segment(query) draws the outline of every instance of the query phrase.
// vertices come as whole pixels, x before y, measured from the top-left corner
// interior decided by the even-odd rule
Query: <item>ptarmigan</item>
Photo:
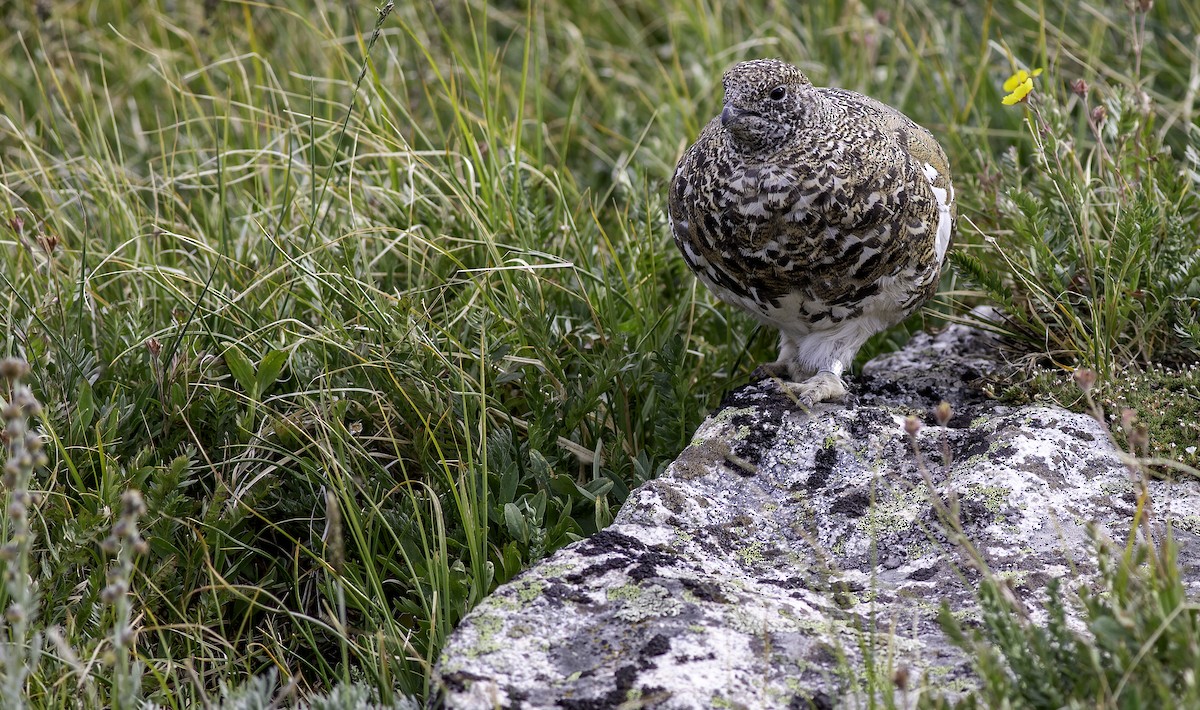
[[[669,213],[673,236],[689,267],[721,300],[744,309],[780,332],[779,360],[763,367],[767,373],[789,379],[788,388],[807,405],[845,395],[841,376],[867,338],[904,320],[934,294],[947,251],[955,234],[956,210],[947,157],[930,133],[893,108],[858,93],[834,88],[816,88],[798,68],[776,59],[738,63],[724,75],[724,108],[680,159],[670,186]]]

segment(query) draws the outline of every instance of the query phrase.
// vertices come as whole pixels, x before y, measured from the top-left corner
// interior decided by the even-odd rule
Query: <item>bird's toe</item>
[[[840,399],[846,395],[847,391],[840,377],[831,372],[822,371],[802,382],[789,382],[786,386],[789,392],[796,397],[799,403],[807,408],[821,402]]]
[[[788,379],[790,376],[789,366],[787,362],[781,361],[776,362],[760,364],[752,374],[753,379],[761,380],[774,378],[783,379]]]

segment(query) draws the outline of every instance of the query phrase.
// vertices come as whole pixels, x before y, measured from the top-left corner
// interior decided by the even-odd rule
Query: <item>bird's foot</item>
[[[804,407],[810,407],[821,402],[843,398],[848,393],[839,375],[829,371],[820,371],[813,376],[801,382],[785,382],[785,387]]]
[[[788,361],[777,361],[770,363],[765,363],[758,366],[754,371],[751,376],[758,380],[776,378],[786,380],[790,379],[791,375]]]

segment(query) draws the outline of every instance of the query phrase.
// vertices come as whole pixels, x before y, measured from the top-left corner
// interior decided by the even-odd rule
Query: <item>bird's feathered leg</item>
[[[834,327],[801,335],[783,334],[781,338],[780,361],[786,356],[791,380],[784,385],[806,407],[817,403],[842,398],[848,393],[841,376],[851,365],[857,352],[870,337],[881,328],[871,317],[844,320]]]
[[[785,379],[795,379],[794,367],[797,353],[797,341],[787,333],[780,332],[779,356],[776,361],[771,363],[764,363],[758,366],[752,375],[758,379],[774,378]]]

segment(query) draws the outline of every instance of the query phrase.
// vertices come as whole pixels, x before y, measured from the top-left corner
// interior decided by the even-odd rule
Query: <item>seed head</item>
[[[18,523],[26,521],[27,511],[26,507],[17,501],[11,501],[7,509],[7,513],[10,519]]]
[[[128,587],[124,580],[117,579],[105,587],[101,593],[101,598],[104,603],[111,604],[121,597],[125,595],[128,590]]]
[[[101,550],[110,555],[114,555],[118,553],[120,548],[119,540],[113,535],[108,535],[101,543]]]
[[[920,419],[915,416],[909,415],[904,419],[904,431],[911,437],[915,437],[920,430],[922,426]]]
[[[12,380],[19,380],[27,375],[30,370],[28,363],[18,358],[11,357],[0,360],[0,377]]]
[[[122,515],[135,518],[144,514],[146,511],[144,500],[140,492],[134,488],[125,492],[122,496]]]
[[[1085,368],[1074,371],[1074,379],[1079,388],[1086,394],[1090,392],[1096,381],[1096,372],[1090,369]]]

